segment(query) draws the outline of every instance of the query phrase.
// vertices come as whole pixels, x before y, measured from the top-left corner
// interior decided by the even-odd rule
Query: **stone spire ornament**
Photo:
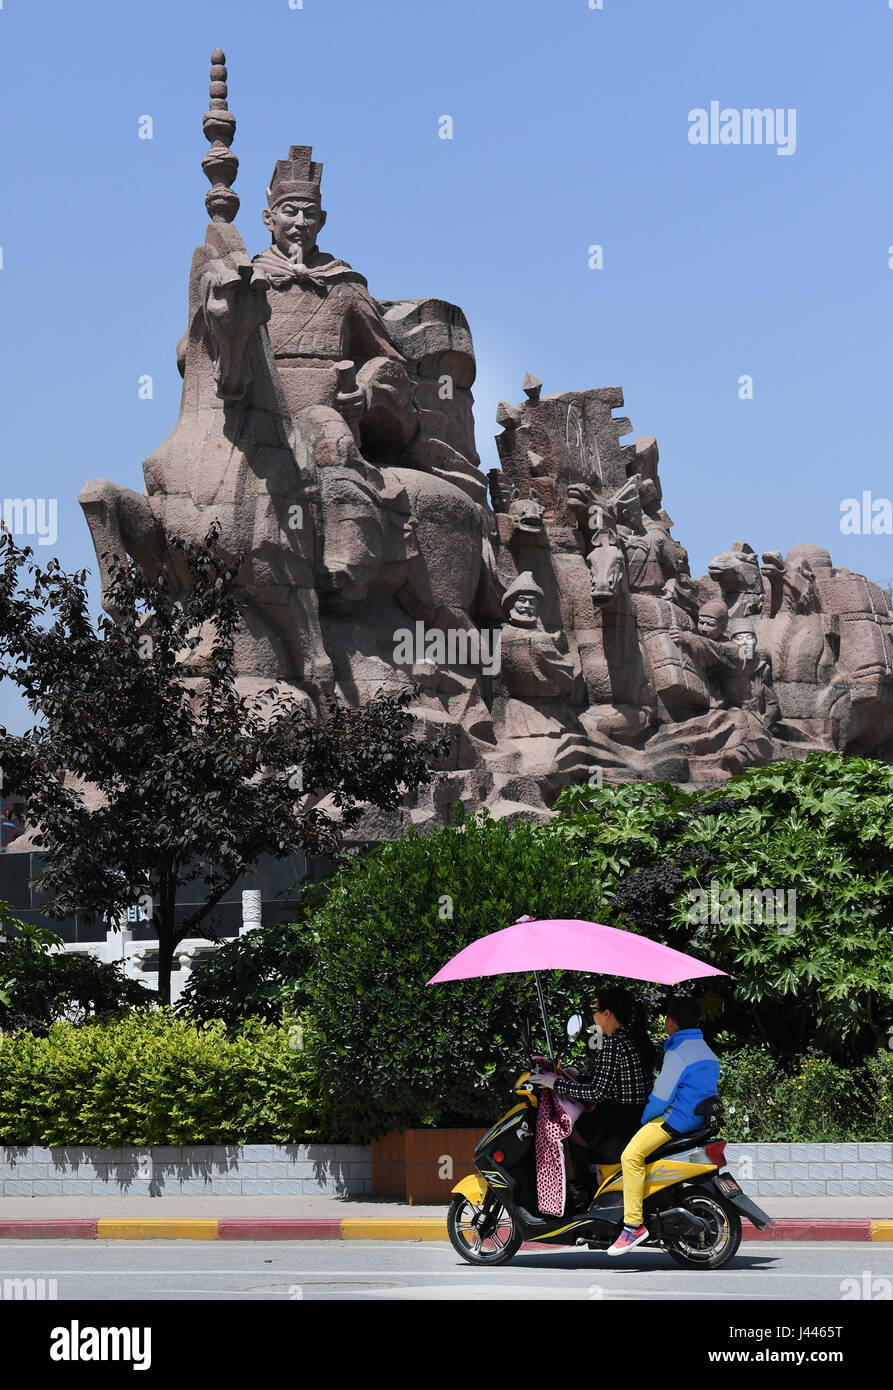
[[[522,382],[522,389],[530,402],[538,402],[543,382],[528,370]]]
[[[205,204],[212,221],[230,223],[234,220],[241,201],[231,187],[237,175],[239,160],[230,148],[235,134],[236,119],[227,106],[227,71],[224,52],[218,48],[211,54],[209,111],[203,116],[203,131],[212,146],[202,161],[202,167],[212,186],[205,199]]]

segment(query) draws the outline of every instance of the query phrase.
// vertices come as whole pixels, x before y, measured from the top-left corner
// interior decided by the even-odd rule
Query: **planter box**
[[[411,1204],[449,1204],[453,1185],[473,1170],[474,1147],[488,1126],[482,1124],[474,1129],[426,1128],[392,1132],[372,1142],[372,1190],[374,1195],[402,1198]]]

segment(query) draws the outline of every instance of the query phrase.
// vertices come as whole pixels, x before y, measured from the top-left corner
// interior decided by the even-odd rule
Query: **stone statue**
[[[365,279],[347,263],[317,249],[317,237],[327,219],[321,203],[322,164],[312,160],[310,147],[292,146],[287,159],[276,162],[262,219],[271,232],[271,245],[254,257],[254,264],[269,284],[270,317],[267,329],[288,406],[293,416],[309,406],[333,407],[355,431],[366,458],[400,451],[418,430],[417,412],[404,360],[390,341],[380,309],[369,294]]]
[[[545,631],[541,616],[544,593],[529,571],[521,573],[503,595],[502,604],[505,621],[501,635],[501,679],[494,700],[494,718],[500,754],[496,760],[501,766],[505,748],[518,751],[518,770],[546,781],[557,774],[583,776],[594,763],[589,742],[569,702],[579,703],[580,663],[570,654],[565,633]]]
[[[443,782],[416,795],[397,817],[370,816],[357,833],[369,840],[442,819],[455,799],[500,813],[544,818],[562,785],[660,777],[694,786],[713,785],[745,767],[822,748],[893,758],[893,613],[888,593],[862,576],[837,568],[820,546],[796,545],[784,556],[735,541],[695,580],[663,502],[657,443],[650,435],[620,444],[631,431],[619,386],[550,394],[531,371],[524,376],[521,403],[498,405],[498,467],[484,477],[475,445],[472,390],[476,368],[470,329],[461,309],[438,298],[375,300],[361,274],[317,246],[327,218],[321,200],[322,167],[305,144],[275,164],[263,217],[271,243],[251,257],[233,223],[239,206],[224,54],[212,54],[210,107],[205,117],[208,228],[190,269],[188,326],[177,352],[184,390],[172,434],[145,460],[143,494],[94,478],[80,493],[99,561],[107,605],[110,555],[128,554],[150,574],[165,564],[184,585],[174,538],[199,539],[216,519],[225,551],[246,554],[238,579],[237,680],[244,693],[277,683],[315,710],[328,690],[352,705],[414,683],[413,711],[421,731],[454,736]],[[202,645],[184,667],[190,680],[201,680]]]
[[[767,653],[758,649],[756,632],[751,620],[739,618],[728,621],[728,636],[738,645],[743,664],[740,669],[730,668],[724,682],[725,701],[731,706],[750,711],[762,721],[767,732],[776,725],[780,716],[779,702],[772,687],[771,661]]]
[[[708,784],[721,780],[725,774],[741,771],[745,767],[770,760],[772,748],[767,712],[768,704],[763,688],[754,688],[766,673],[766,663],[757,663],[755,635],[738,629],[734,636],[728,633],[729,613],[722,599],[711,599],[701,605],[696,633],[677,628],[672,634],[673,640],[685,648],[704,672],[710,694],[710,707],[706,712],[662,730],[661,754],[665,757],[673,744],[688,763],[689,777],[694,781]]]

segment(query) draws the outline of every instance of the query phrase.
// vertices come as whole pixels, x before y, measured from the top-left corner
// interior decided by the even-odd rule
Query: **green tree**
[[[7,790],[25,795],[29,823],[39,828],[35,846],[47,859],[36,885],[49,896],[41,910],[55,919],[80,911],[86,920],[115,919],[135,900],[148,904],[159,945],[159,998],[168,1002],[173,951],[183,937],[203,933],[214,907],[261,856],[285,857],[300,849],[318,856],[335,856],[367,803],[389,810],[398,807],[404,794],[434,779],[434,763],[446,753],[446,741],[424,742],[412,737],[407,707],[413,692],[376,696],[356,711],[328,698],[318,718],[303,700],[272,688],[252,698],[240,697],[235,683],[234,642],[239,617],[234,582],[243,557],[226,558],[213,525],[201,544],[177,544],[189,582],[184,586],[164,568],[152,578],[134,564],[112,557],[110,604],[116,619],[102,615],[95,629],[88,612],[85,571],[65,575],[55,558],[42,570],[6,531],[0,537],[0,673],[18,684],[39,723],[22,737],[0,729],[0,762]],[[181,918],[174,913],[177,888],[188,881],[198,884],[199,906]]]
[[[269,924],[226,942],[191,973],[175,1008],[177,1014],[185,1013],[204,1021],[221,1020],[230,1028],[237,1028],[245,1019],[258,1018],[277,1024],[286,1015],[296,1013],[308,1004],[310,990],[309,979],[318,948],[317,935],[312,926],[303,920]]]

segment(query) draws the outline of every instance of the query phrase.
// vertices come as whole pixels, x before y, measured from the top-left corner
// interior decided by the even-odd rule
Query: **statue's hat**
[[[722,599],[712,598],[701,604],[698,611],[698,617],[714,617],[720,625],[720,631],[724,633],[728,624],[729,616],[727,605]]]
[[[273,208],[287,197],[319,200],[323,163],[311,160],[312,147],[292,146],[287,159],[277,161],[267,193],[269,207]]]

